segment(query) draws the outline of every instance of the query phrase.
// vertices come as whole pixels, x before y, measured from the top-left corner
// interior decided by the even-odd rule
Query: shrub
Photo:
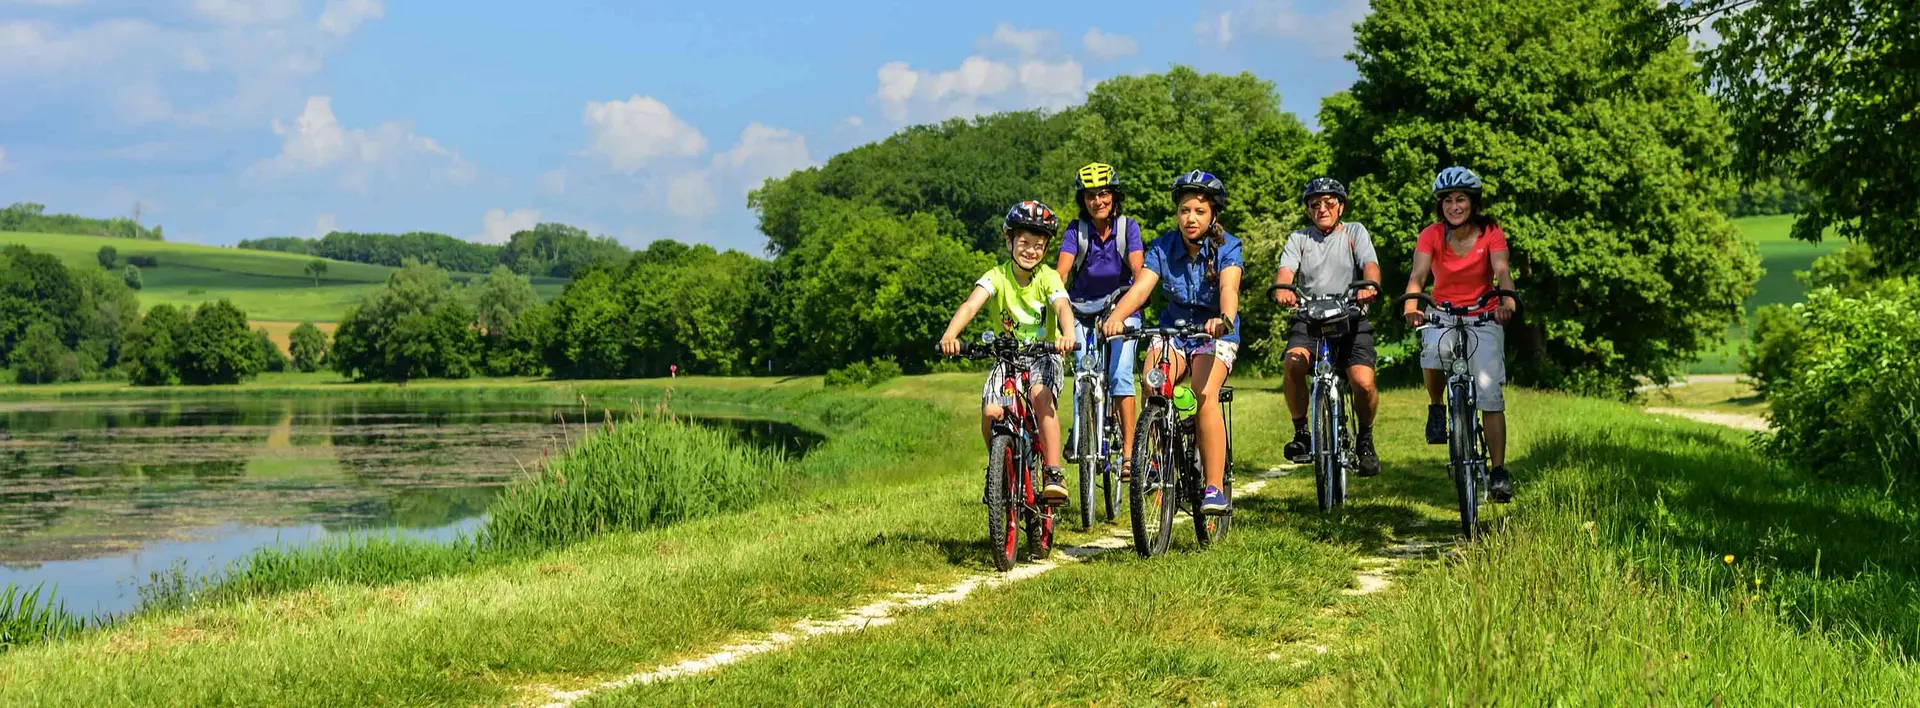
[[[159,264],[156,257],[149,255],[129,255],[125,259],[128,264],[144,268],[148,268],[157,267]]]
[[[1802,318],[1791,306],[1772,304],[1760,308],[1756,313],[1750,341],[1742,346],[1740,369],[1754,384],[1755,390],[1764,395],[1777,383],[1793,378],[1808,343]]]
[[[42,384],[79,380],[81,372],[80,362],[74,351],[65,347],[55,334],[51,325],[45,322],[36,322],[28,327],[19,345],[12,351],[11,360],[18,384]]]
[[[291,332],[290,339],[291,366],[301,372],[312,372],[317,371],[324,366],[327,355],[328,345],[327,335],[309,322],[303,322]]]
[[[190,324],[176,339],[176,364],[180,381],[187,384],[201,385],[238,383],[258,373],[262,365],[254,335],[248,330],[246,315],[225,298],[214,302],[203,303],[196,308]]]
[[[128,264],[123,271],[123,282],[131,290],[140,290],[143,286],[143,280],[142,273],[139,267],[134,265]]]
[[[102,268],[111,269],[115,264],[118,258],[117,249],[111,246],[102,246],[97,253],[97,261]]]
[[[269,372],[285,372],[289,366],[288,357],[280,351],[265,328],[256,328],[253,334],[256,353],[259,363],[259,370]]]
[[[1773,452],[1833,474],[1879,476],[1883,482],[1920,482],[1920,285],[1910,280],[1889,280],[1855,298],[1826,287],[1810,293],[1808,301],[1791,311],[1795,318],[1798,334],[1793,341],[1797,346],[1786,375],[1768,381],[1770,417],[1777,434],[1767,443]]]
[[[839,369],[830,370],[825,376],[826,386],[840,388],[849,387],[868,388],[901,375],[903,370],[893,359],[876,359],[864,362],[858,362]]]

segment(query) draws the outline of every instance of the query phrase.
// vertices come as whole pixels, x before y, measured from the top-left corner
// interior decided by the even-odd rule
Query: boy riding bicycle
[[[1382,274],[1368,230],[1359,223],[1342,221],[1349,199],[1342,183],[1324,176],[1310,181],[1301,197],[1311,224],[1288,236],[1274,284],[1295,284],[1296,276],[1303,281],[1298,284],[1309,298],[1343,295],[1351,282],[1361,279],[1378,282]],[[1379,464],[1372,433],[1379,397],[1375,381],[1376,356],[1372,325],[1363,317],[1355,317],[1346,335],[1329,342],[1333,363],[1352,387],[1359,426],[1354,442],[1360,477],[1378,475]],[[1316,345],[1307,323],[1296,316],[1292,321],[1285,356],[1285,398],[1294,426],[1294,439],[1284,446],[1283,455],[1292,462],[1305,462],[1311,445],[1307,425],[1307,379]],[[1282,307],[1295,307],[1299,298],[1293,291],[1275,290],[1274,299]],[[1377,290],[1360,290],[1354,297],[1362,306],[1378,298]]]
[[[1003,232],[1012,260],[987,272],[977,281],[969,298],[958,308],[940,341],[941,352],[948,357],[961,353],[960,334],[990,299],[994,302],[1003,334],[1025,341],[1043,342],[1052,337],[1058,353],[1034,359],[1030,366],[1033,377],[1028,399],[1042,438],[1044,461],[1042,499],[1050,506],[1064,505],[1068,497],[1061,466],[1061,439],[1056,407],[1063,376],[1061,353],[1072,351],[1075,341],[1065,325],[1072,317],[1065,288],[1056,272],[1038,267],[1059,225],[1052,209],[1036,201],[1026,201],[1011,208],[1003,222]],[[992,423],[1006,414],[1000,398],[1001,383],[998,371],[987,379],[982,394],[982,441],[990,440]]]

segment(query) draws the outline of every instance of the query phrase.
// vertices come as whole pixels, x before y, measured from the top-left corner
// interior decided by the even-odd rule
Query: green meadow
[[[1804,301],[1805,289],[1794,276],[1794,272],[1808,270],[1816,258],[1841,249],[1845,243],[1830,234],[1817,245],[1794,239],[1789,235],[1796,217],[1791,214],[1738,218],[1733,222],[1745,237],[1757,245],[1764,272],[1756,284],[1754,293],[1745,302],[1746,320],[1729,327],[1726,341],[1721,347],[1705,353],[1688,371],[1694,374],[1734,373],[1738,371],[1740,347],[1747,342],[1754,312],[1767,304],[1788,304]]]

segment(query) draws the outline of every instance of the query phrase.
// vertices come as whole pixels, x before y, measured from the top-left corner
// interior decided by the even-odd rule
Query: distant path
[[[1771,429],[1767,421],[1759,416],[1748,414],[1705,410],[1657,407],[1646,408],[1647,413],[1678,416],[1702,422],[1756,432],[1766,432]]]
[[[1646,384],[1636,387],[1636,392],[1643,392],[1665,388],[1681,388],[1693,383],[1707,384],[1722,383],[1735,383],[1739,381],[1740,374],[1702,374],[1684,377],[1665,386],[1653,384]]]

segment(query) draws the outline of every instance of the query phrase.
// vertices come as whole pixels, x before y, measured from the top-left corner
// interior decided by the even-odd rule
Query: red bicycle
[[[1024,529],[1028,560],[1046,559],[1052,553],[1055,518],[1054,508],[1040,502],[1036,479],[1043,457],[1042,440],[1028,403],[1032,358],[1054,354],[1053,346],[1042,343],[1022,343],[1011,337],[995,339],[988,332],[981,343],[964,343],[960,355],[972,359],[995,359],[994,371],[1002,382],[999,394],[1005,414],[991,426],[985,500],[988,511],[989,540],[996,569],[1010,571],[1018,561],[1019,535]]]

